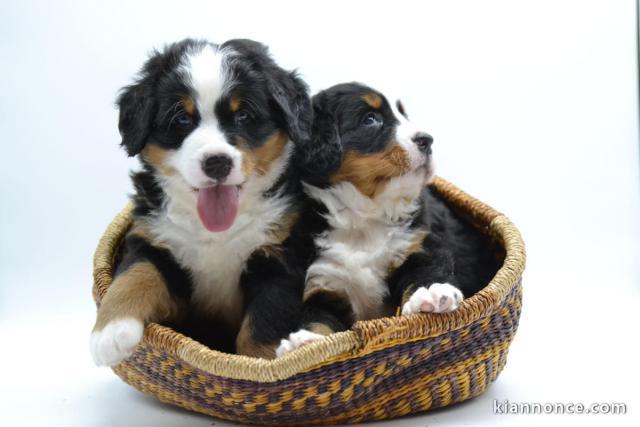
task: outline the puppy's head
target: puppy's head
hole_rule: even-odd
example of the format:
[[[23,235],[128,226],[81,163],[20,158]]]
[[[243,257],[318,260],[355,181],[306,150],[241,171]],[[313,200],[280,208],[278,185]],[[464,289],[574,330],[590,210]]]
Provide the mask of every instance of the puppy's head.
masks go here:
[[[237,215],[245,191],[255,196],[271,187],[286,166],[293,145],[309,138],[311,117],[311,108],[306,85],[296,74],[284,71],[270,58],[266,46],[249,40],[232,40],[220,45],[189,39],[169,46],[161,52],[155,52],[142,68],[139,79],[132,85],[124,88],[117,102],[120,109],[119,127],[123,145],[130,156],[140,154],[143,163],[155,171],[159,181],[168,195],[196,208],[203,226],[210,231],[224,231],[232,225]]]
[[[402,103],[398,100],[386,98],[382,93],[359,83],[349,83],[334,86],[315,95],[312,100],[314,119],[311,142],[305,146],[303,161],[306,172],[305,181],[317,185],[332,185],[346,181],[351,183],[365,196],[374,198],[385,190],[391,182],[399,178],[422,185],[432,177],[431,146],[433,140],[431,136],[415,127],[409,122]]]

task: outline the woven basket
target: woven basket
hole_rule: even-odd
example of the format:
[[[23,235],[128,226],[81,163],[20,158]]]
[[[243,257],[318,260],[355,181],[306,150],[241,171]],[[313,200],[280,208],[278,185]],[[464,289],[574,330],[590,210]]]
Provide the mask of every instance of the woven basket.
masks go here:
[[[469,196],[441,178],[436,178],[434,185],[447,200],[505,249],[504,263],[491,282],[474,296],[464,301],[457,311],[445,314],[421,314],[404,317],[394,317],[358,322],[348,331],[333,334],[324,340],[310,344],[279,359],[270,361],[214,351],[187,337],[159,324],[147,324],[143,340],[132,356],[114,368],[115,373],[132,386],[163,401],[194,411],[236,422],[272,425],[350,423],[391,418],[457,403],[481,394],[505,366],[508,349],[516,331],[521,309],[521,277],[525,262],[524,244],[516,227],[503,215],[481,202]],[[129,205],[113,220],[99,243],[94,260],[94,298],[98,305],[111,283],[117,249],[133,219]]]

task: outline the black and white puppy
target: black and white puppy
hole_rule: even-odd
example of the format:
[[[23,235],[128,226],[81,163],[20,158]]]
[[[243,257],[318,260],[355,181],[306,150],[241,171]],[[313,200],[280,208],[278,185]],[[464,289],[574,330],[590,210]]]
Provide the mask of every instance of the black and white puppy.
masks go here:
[[[125,239],[113,283],[102,300],[91,339],[92,356],[98,365],[114,365],[132,353],[142,336],[145,323],[158,322],[173,325],[205,343],[215,342],[223,350],[232,351],[247,306],[259,310],[262,305],[251,303],[279,280],[270,265],[278,259],[278,246],[287,237],[296,212],[300,189],[291,160],[297,144],[308,139],[311,120],[311,106],[306,85],[295,73],[283,70],[271,59],[265,46],[251,40],[232,40],[220,45],[188,39],[154,53],[144,65],[137,81],[123,90],[117,102],[120,110],[119,127],[124,148],[130,156],[138,155],[143,169],[133,174],[135,211],[133,224]],[[252,326],[247,324],[238,351],[242,353],[259,353],[252,341]]]
[[[424,312],[440,313],[455,310],[466,296],[470,296],[489,281],[495,270],[495,262],[482,235],[456,215],[428,185],[433,175],[431,149],[433,138],[409,122],[402,103],[385,97],[382,93],[358,83],[337,85],[314,96],[313,103],[314,120],[311,143],[305,147],[305,190],[309,199],[301,217],[304,230],[292,234],[297,253],[305,253],[304,257],[309,263],[303,293],[304,307],[301,328],[281,341],[276,354],[281,355],[331,332],[346,329],[356,320],[363,320],[392,315],[399,305],[403,315]]]

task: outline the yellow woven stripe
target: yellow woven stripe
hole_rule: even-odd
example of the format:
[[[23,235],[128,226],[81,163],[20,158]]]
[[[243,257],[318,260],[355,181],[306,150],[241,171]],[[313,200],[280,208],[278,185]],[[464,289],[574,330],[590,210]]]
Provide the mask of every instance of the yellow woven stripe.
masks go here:
[[[304,394],[305,397],[311,397],[315,396],[318,392],[317,386],[313,385],[305,389]]]
[[[137,389],[146,394],[154,396],[163,402],[173,404],[184,408],[190,410],[211,416],[229,419],[228,415],[220,413],[210,408],[206,408],[184,398],[180,395],[150,382],[149,380],[130,367],[125,364],[119,364],[114,370],[123,380]],[[241,418],[236,418],[236,420],[241,421]]]
[[[263,393],[254,396],[254,403],[259,404],[266,404],[269,400],[269,394],[267,393]]]
[[[304,408],[306,404],[307,398],[303,398],[305,397],[298,399],[294,400],[292,404],[292,408],[295,410],[300,410]]]
[[[462,325],[455,327],[457,317],[447,315],[459,314],[464,318],[468,317],[475,322],[481,322],[482,331],[487,332],[490,328],[490,316],[492,312],[487,309],[487,298],[476,301],[474,306],[463,313],[460,308],[454,312],[435,315],[427,313],[382,320],[387,321],[393,320],[394,323],[403,323],[402,327],[395,327],[391,324],[384,326],[386,332],[378,336],[366,336],[362,338],[366,343],[357,353],[344,357],[334,359],[317,366],[324,366],[338,360],[344,360],[367,355],[385,349],[399,345],[435,337],[469,325],[474,322],[464,321]],[[430,332],[423,334],[418,334],[414,332],[412,336],[396,333],[397,330],[421,331],[430,316],[439,316],[437,320],[433,321],[436,325]],[[513,300],[506,302],[509,304],[514,303],[517,308],[520,304],[519,300],[521,292],[520,288]],[[377,320],[364,322],[365,323],[377,322]],[[469,333],[465,330],[463,337]],[[467,299],[463,304],[474,298]],[[362,323],[357,321],[356,326]],[[404,325],[408,322],[410,326]],[[370,331],[366,333],[374,333]]]
[[[282,402],[273,402],[266,405],[267,412],[271,413],[272,414],[276,414],[282,411]]]
[[[167,328],[157,325],[149,325],[145,332],[145,341],[158,350],[172,355],[205,372],[223,377],[261,382],[272,382],[288,378],[296,374],[340,361],[358,358],[375,351],[414,341],[436,336],[464,327],[491,314],[503,301],[519,280],[524,268],[526,255],[520,232],[506,217],[483,203],[469,196],[441,178],[435,180],[436,187],[450,202],[469,213],[494,236],[503,242],[506,252],[504,264],[490,283],[476,295],[464,301],[461,307],[451,314],[402,316],[357,323],[352,330],[331,335],[324,340],[310,344],[279,359],[272,361],[216,352]],[[111,283],[112,277],[113,261],[119,245],[131,224],[133,206],[129,204],[112,222],[99,242],[94,258],[94,297],[98,303]],[[163,364],[162,371],[170,369],[169,364]],[[186,370],[180,375],[190,375]]]
[[[474,369],[475,371],[479,389],[483,390],[485,389],[487,384],[486,369],[484,364],[480,364]]]
[[[315,399],[315,402],[317,406],[322,408],[327,406],[330,403],[332,394],[329,392],[324,392],[324,393],[317,395]]]
[[[336,393],[340,390],[341,386],[341,381],[342,380],[338,379],[334,381],[329,385],[328,390],[331,394],[335,394]]]
[[[447,376],[452,375],[456,376],[462,374],[468,377],[470,369],[475,365],[479,364],[483,368],[483,362],[490,358],[493,354],[499,353],[509,346],[510,342],[503,342],[482,353],[448,366],[434,373],[420,377],[395,389],[391,392],[370,400],[355,408],[338,415],[324,419],[322,423],[338,423],[372,414],[375,420],[388,418],[387,411],[381,408],[386,408],[389,402],[401,396],[414,392],[413,398],[418,402],[421,410],[429,410],[433,402],[433,398],[427,389],[429,384],[433,384]],[[451,385],[447,381],[443,381],[443,385],[438,386],[439,397],[442,404],[446,405],[452,403]],[[484,391],[487,385],[486,376],[486,370],[476,370],[478,378],[478,392]],[[461,395],[459,402],[472,396],[468,393]]]
[[[456,380],[458,384],[458,387],[460,391],[460,400],[463,401],[469,398],[470,396],[471,385],[470,382],[470,376],[468,372],[462,372],[457,376]]]
[[[286,390],[280,393],[280,400],[284,402],[286,402],[290,401],[293,397],[293,390]]]
[[[492,370],[490,381],[495,381],[500,371],[499,365],[500,357],[500,351],[492,356],[491,361]]]
[[[447,379],[443,379],[442,381],[436,388],[438,392],[439,396],[440,403],[442,406],[446,406],[450,404],[452,400],[452,388],[450,383]]]
[[[355,357],[361,357],[382,350],[404,344],[424,340],[425,338],[421,336],[417,336],[412,338],[395,338],[375,344],[371,344],[357,352],[357,354],[339,358],[342,360],[351,359]],[[455,340],[455,345],[460,346],[472,339],[469,336],[469,329],[461,329]],[[491,329],[491,317],[487,317],[476,321],[485,334]],[[509,301],[505,302],[518,308],[520,305],[521,292],[517,292]],[[444,350],[454,344],[451,338],[447,337],[441,341],[440,345],[444,346]],[[509,318],[511,315],[508,309],[502,310],[498,311],[501,316]],[[431,348],[426,348],[421,351],[425,358],[432,350]],[[313,368],[329,365],[336,359],[334,359]]]
[[[411,411],[411,407],[409,401],[405,399],[401,399],[403,400],[398,401],[395,407],[395,415],[397,416],[401,416],[409,414]]]
[[[352,399],[353,395],[353,385],[350,385],[342,391],[340,395],[341,397],[342,402],[348,402]]]

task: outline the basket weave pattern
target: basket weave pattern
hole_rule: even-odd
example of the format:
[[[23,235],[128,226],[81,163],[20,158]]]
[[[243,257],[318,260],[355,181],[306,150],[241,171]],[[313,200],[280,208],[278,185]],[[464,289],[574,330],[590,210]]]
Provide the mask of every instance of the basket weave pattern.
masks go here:
[[[210,349],[166,327],[155,324],[148,325],[142,342],[131,357],[113,369],[122,379],[144,393],[156,396],[159,400],[230,421],[279,425],[304,424],[353,423],[391,418],[457,403],[481,394],[505,366],[508,348],[517,330],[522,298],[521,278],[525,259],[524,245],[518,231],[505,216],[462,192],[439,177],[434,184],[448,201],[468,215],[472,221],[503,245],[506,251],[505,263],[488,286],[466,301],[453,313],[392,317],[356,323],[350,331],[334,334],[324,340],[310,344],[279,359],[271,361],[221,353]],[[98,247],[94,261],[94,298],[98,304],[112,280],[113,262],[119,244],[131,223],[130,205],[109,226]]]

